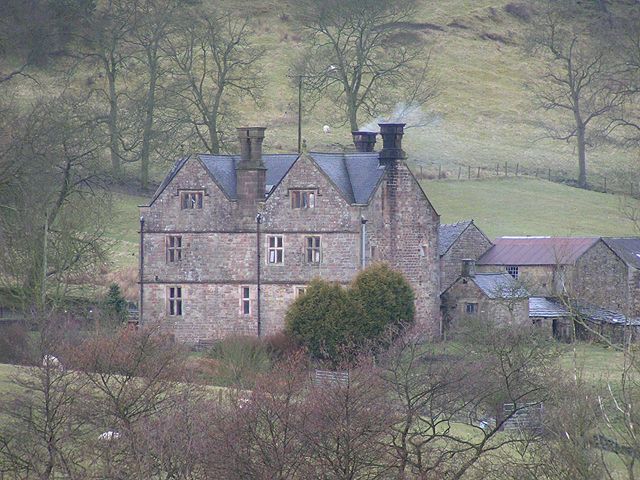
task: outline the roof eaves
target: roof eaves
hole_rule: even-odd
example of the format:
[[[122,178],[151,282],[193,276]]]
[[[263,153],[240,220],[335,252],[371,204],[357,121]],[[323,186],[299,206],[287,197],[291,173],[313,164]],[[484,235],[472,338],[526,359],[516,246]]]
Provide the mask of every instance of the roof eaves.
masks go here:
[[[176,162],[176,165],[181,164],[176,170],[169,174],[169,178],[165,178],[166,182],[163,180],[164,186],[156,192],[155,192],[153,197],[150,203],[143,207],[151,207],[155,202],[171,183],[175,177],[184,166],[190,159],[193,155],[188,155],[181,158]]]
[[[459,223],[463,222],[467,223],[467,224],[463,230],[456,236],[454,241],[450,243],[450,244],[446,250],[441,254],[440,253],[440,257],[443,257],[452,247],[455,243],[469,227],[473,222],[473,218],[469,221],[467,220],[455,223]]]

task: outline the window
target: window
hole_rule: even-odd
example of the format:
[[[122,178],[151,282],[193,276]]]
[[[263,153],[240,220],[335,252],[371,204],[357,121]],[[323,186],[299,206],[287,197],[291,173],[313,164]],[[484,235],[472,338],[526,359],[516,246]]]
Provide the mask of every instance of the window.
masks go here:
[[[311,236],[305,237],[306,247],[306,263],[319,264],[321,259],[321,240],[319,236]]]
[[[179,262],[182,258],[182,236],[177,236],[171,235],[166,237],[166,259],[168,263]]]
[[[476,314],[478,310],[478,304],[476,303],[466,303],[466,307],[465,310],[467,314]]]
[[[283,236],[267,236],[268,245],[268,249],[267,262],[270,264],[283,264]]]
[[[517,279],[519,274],[519,267],[517,266],[507,266],[506,269],[507,273],[511,275],[513,278]]]
[[[292,208],[297,209],[304,209],[315,208],[315,200],[316,194],[315,190],[291,190],[291,204]]]
[[[182,288],[178,286],[172,286],[167,288],[168,292],[168,314],[171,316],[182,316],[183,312],[182,295]]]
[[[181,194],[181,209],[202,209],[203,205],[203,191],[182,191]]]
[[[246,286],[241,286],[241,311],[243,315],[250,315],[251,311],[250,292],[250,288]]]
[[[297,298],[306,293],[306,286],[302,286],[298,287],[295,287],[295,297]]]

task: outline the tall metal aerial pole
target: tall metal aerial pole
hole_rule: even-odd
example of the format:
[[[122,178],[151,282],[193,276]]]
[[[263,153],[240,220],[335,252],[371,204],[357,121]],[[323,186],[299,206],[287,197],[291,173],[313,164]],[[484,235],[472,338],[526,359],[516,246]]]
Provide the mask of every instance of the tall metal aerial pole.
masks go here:
[[[303,76],[298,74],[298,139],[297,137],[298,143],[297,149],[298,153],[302,152],[301,136],[302,130],[302,82]]]

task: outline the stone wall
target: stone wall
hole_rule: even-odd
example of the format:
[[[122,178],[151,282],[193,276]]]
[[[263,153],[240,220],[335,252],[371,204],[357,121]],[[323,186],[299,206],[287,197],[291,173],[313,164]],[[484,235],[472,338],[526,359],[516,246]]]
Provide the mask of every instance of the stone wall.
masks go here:
[[[573,284],[569,290],[570,295],[587,304],[596,305],[623,313],[627,313],[629,295],[627,266],[604,242],[600,240],[581,256],[576,263],[575,275],[573,279]]]
[[[564,266],[559,267],[542,265],[519,265],[519,274],[518,278],[523,284],[532,296],[552,296],[561,291],[563,280],[567,275],[559,272],[564,272]],[[476,265],[477,272],[494,273],[501,273],[506,272],[506,267],[503,265]]]
[[[449,249],[440,259],[441,290],[444,291],[460,276],[463,259],[472,259],[477,260],[491,247],[491,243],[475,224],[471,223],[451,246]]]

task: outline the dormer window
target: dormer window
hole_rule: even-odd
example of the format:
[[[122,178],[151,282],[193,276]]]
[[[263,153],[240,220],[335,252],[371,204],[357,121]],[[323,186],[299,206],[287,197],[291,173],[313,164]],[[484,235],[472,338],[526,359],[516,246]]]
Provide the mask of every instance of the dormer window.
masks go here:
[[[181,207],[183,210],[194,209],[203,209],[203,191],[181,191]]]
[[[306,209],[315,208],[316,190],[290,190],[291,198],[291,207],[294,209]]]

